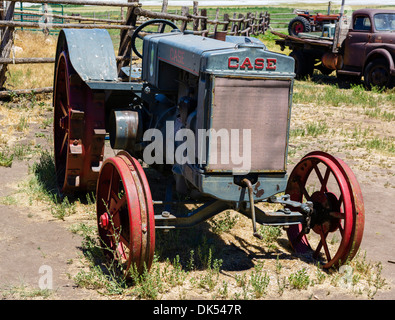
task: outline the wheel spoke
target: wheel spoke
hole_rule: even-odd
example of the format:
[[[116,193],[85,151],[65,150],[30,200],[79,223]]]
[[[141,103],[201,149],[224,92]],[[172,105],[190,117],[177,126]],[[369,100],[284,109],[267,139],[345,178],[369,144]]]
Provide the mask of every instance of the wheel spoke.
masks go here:
[[[327,261],[330,261],[331,260],[331,256],[328,248],[326,240],[328,233],[329,232],[324,233],[322,229],[324,228],[321,226],[319,234],[321,239],[313,255],[314,258],[318,258],[318,256],[322,248],[323,247],[324,247],[324,251],[327,259]]]
[[[328,262],[331,261],[331,257],[327,243],[326,239],[328,234],[327,232],[325,235],[322,233],[320,234],[321,238],[321,243],[323,244],[324,248],[324,249],[326,256]]]
[[[334,212],[330,212],[329,215],[335,218],[340,219],[345,219],[345,214],[341,212],[332,211]]]
[[[327,184],[329,176],[331,171],[329,167],[326,167],[326,170],[323,178],[322,174],[317,165],[317,163],[316,162],[313,166],[315,172],[321,184],[320,192],[326,192],[327,190]]]
[[[111,195],[113,182],[114,174],[114,168],[115,167],[111,166],[111,171],[109,184],[108,188],[107,199],[107,203],[110,203],[110,199]]]
[[[301,185],[303,184],[299,181],[301,180],[298,180],[298,184],[300,188],[300,189],[308,202],[309,200],[310,202],[311,198],[306,189],[304,185]]]
[[[61,100],[59,100],[61,109],[63,113],[64,116],[68,116],[68,113],[67,113],[65,108]]]
[[[322,192],[326,192],[327,190],[327,184],[329,176],[331,172],[330,168],[328,166],[327,169],[325,173],[325,175],[322,182],[321,189],[320,191]]]
[[[111,209],[115,211],[113,212],[119,211],[120,208],[125,204],[127,199],[126,194],[123,194],[121,198],[119,198],[118,194],[113,191],[115,190],[110,190],[110,200],[113,200]]]
[[[342,238],[344,237],[344,228],[340,221],[338,223],[338,228]]]
[[[297,236],[293,242],[293,243],[295,246],[299,244],[302,240],[305,235],[305,232],[302,230]]]
[[[66,130],[62,143],[61,148],[59,153],[62,154],[63,151],[66,144],[68,140],[68,133]]]

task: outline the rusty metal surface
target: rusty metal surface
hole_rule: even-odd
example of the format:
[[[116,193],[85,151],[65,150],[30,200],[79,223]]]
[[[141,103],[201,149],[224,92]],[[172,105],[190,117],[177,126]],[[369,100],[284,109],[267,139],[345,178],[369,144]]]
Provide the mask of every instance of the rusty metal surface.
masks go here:
[[[282,42],[285,40],[291,41],[302,44],[307,44],[321,46],[331,48],[333,45],[333,41],[320,39],[314,39],[297,37],[283,34],[272,30],[271,33],[282,38],[275,41],[278,42]]]

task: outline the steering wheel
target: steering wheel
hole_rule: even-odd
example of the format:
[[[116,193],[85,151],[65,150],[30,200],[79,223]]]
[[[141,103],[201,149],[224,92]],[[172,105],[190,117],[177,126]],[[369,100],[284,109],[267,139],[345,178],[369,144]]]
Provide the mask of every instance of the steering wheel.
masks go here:
[[[166,25],[170,26],[173,29],[179,30],[177,26],[172,22],[168,20],[160,19],[155,19],[145,22],[135,29],[135,30],[131,38],[131,44],[133,52],[140,58],[142,58],[142,54],[137,50],[136,45],[136,39],[138,38],[142,40],[144,36],[139,35],[140,32],[145,28],[150,25],[155,24],[161,24],[160,29],[156,32],[148,31],[144,33],[147,34],[164,33],[164,32]]]

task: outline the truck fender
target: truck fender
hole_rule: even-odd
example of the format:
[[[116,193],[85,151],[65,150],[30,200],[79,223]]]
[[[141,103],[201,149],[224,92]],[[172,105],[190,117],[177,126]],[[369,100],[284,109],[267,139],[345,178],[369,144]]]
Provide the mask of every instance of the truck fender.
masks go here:
[[[368,63],[377,58],[385,58],[388,63],[389,68],[392,72],[391,73],[395,71],[394,63],[393,59],[391,55],[387,50],[382,48],[377,48],[379,49],[375,49],[368,54],[366,58],[363,70],[364,71],[368,64]]]
[[[113,45],[109,33],[103,29],[62,29],[59,34],[56,53],[56,62],[57,62],[62,51],[68,52],[69,58],[72,66],[79,75],[83,81],[112,81],[117,80],[118,77],[116,59]],[[56,73],[56,63],[55,65],[55,75]]]

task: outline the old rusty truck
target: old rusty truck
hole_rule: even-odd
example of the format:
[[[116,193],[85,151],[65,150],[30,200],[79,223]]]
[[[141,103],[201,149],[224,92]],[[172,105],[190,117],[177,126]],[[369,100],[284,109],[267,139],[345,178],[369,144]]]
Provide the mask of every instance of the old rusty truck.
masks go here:
[[[318,69],[324,74],[329,74],[335,71],[338,78],[347,79],[351,81],[359,81],[363,78],[366,88],[370,89],[374,86],[382,88],[391,86],[395,76],[395,10],[381,9],[360,9],[353,12],[350,20],[342,12],[339,22],[325,26],[321,35],[316,35],[304,33],[300,33],[296,36],[285,35],[278,32],[271,31],[281,38],[275,41],[283,51],[287,46],[291,51],[291,55],[295,60],[295,73],[299,79],[313,74],[314,69]]]

